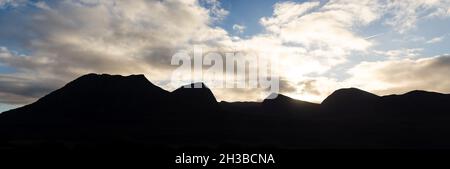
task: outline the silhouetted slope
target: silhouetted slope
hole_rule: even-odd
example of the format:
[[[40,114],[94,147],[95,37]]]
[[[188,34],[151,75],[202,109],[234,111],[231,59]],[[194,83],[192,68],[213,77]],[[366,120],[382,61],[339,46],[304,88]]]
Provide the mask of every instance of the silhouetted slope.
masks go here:
[[[185,109],[189,110],[189,108],[200,109],[216,109],[218,104],[217,101],[212,92],[205,84],[201,83],[195,83],[187,85],[186,85],[179,88],[175,90],[171,93],[173,97],[174,100],[177,100],[177,104],[184,106]]]
[[[424,120],[430,118],[439,118],[443,117],[445,118],[449,116],[450,108],[447,104],[450,104],[450,98],[448,94],[443,94],[434,92],[420,91],[417,90],[406,93],[402,95],[390,95],[382,97],[382,104],[386,111],[390,110],[394,112],[397,118],[401,118],[405,119],[412,118],[422,119]]]
[[[211,90],[203,83],[193,83],[181,87],[171,92],[171,114],[172,125],[171,128],[177,128],[175,132],[172,130],[168,132],[179,133],[183,135],[189,135],[189,137],[196,137],[203,142],[207,142],[207,140],[216,140],[220,139],[218,136],[221,130],[220,127],[223,126],[224,115],[220,112],[218,103]]]
[[[333,107],[344,107],[348,106],[349,107],[354,106],[358,106],[358,103],[372,103],[379,100],[381,98],[380,97],[374,94],[355,88],[348,88],[344,89],[340,89],[334,92],[324,100],[321,104],[326,106]]]
[[[212,92],[205,84],[201,83],[195,83],[183,86],[171,92],[171,104],[174,105],[172,110],[179,118],[184,124],[192,126],[191,121],[200,120],[204,121],[203,123],[207,122],[211,122],[211,119],[215,119],[220,118],[222,113],[219,112],[218,104]]]
[[[277,94],[277,97],[273,99],[267,99],[263,100],[262,104],[264,109],[264,111],[274,113],[279,115],[288,116],[286,115],[297,116],[301,116],[310,115],[310,114],[315,112],[315,110],[319,108],[319,105],[314,103],[307,102],[293,99],[287,96],[281,94]]]
[[[115,75],[107,75],[87,74],[69,83],[63,87],[45,96],[34,103],[20,108],[2,113],[2,118],[16,118],[12,121],[26,120],[23,122],[40,123],[66,123],[79,120],[85,122],[93,121],[94,122],[106,120],[132,120],[141,119],[150,114],[143,114],[143,112],[152,112],[156,113],[168,108],[164,106],[168,100],[169,94],[170,93],[154,85],[146,79],[144,75],[132,75],[127,77]]]
[[[341,89],[335,91],[324,100],[321,105],[327,115],[331,118],[337,119],[340,118],[348,120],[354,119],[358,120],[365,119],[372,119],[382,115],[381,114],[380,106],[381,97],[371,93],[355,88],[347,88]]]
[[[94,146],[118,141],[122,143],[142,146],[158,144],[169,145],[200,145],[204,146],[225,144],[258,145],[270,145],[278,147],[317,148],[424,148],[443,147],[450,148],[450,116],[448,106],[450,95],[421,91],[414,91],[401,95],[379,96],[354,88],[336,90],[320,104],[299,101],[280,94],[276,99],[267,99],[262,102],[217,103],[213,93],[202,83],[196,83],[202,88],[193,88],[197,84],[189,84],[190,88],[182,87],[172,92],[168,92],[152,84],[143,75],[121,76],[89,74],[81,77],[29,105],[0,114],[0,147],[22,147],[17,143],[25,141],[38,147],[44,143],[53,145],[59,142],[88,146]]]
[[[404,94],[402,95],[392,95],[384,96],[382,97],[385,104],[393,104],[397,105],[406,106],[409,104],[414,103],[418,103],[420,104],[410,105],[408,106],[435,106],[449,104],[448,95],[434,92],[422,91],[416,90]]]
[[[262,103],[264,104],[262,105],[273,106],[282,107],[287,106],[291,106],[308,107],[317,106],[317,104],[303,101],[297,100],[281,94],[277,94],[277,95],[275,98],[271,99],[264,99]]]

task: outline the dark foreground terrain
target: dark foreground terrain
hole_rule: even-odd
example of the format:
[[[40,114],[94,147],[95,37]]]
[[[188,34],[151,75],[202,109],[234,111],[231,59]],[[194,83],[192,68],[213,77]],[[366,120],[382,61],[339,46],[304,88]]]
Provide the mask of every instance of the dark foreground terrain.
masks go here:
[[[450,139],[450,95],[423,91],[414,91],[401,95],[378,96],[355,88],[341,89],[334,92],[320,104],[316,104],[297,100],[281,95],[274,99],[261,102],[218,103],[210,90],[203,83],[203,88],[190,88],[182,87],[172,92],[165,91],[150,82],[142,75],[125,76],[88,74],[81,77],[29,105],[0,114],[0,154],[7,154],[11,157],[17,155],[22,158],[29,156],[33,159],[40,159],[46,152],[53,157],[37,161],[76,161],[80,159],[102,163],[103,159],[109,164],[113,164],[131,160],[131,164],[139,164],[138,161],[149,166],[158,165],[180,166],[174,164],[175,156],[184,152],[215,155],[219,153],[273,153],[278,163],[271,165],[259,165],[259,167],[276,167],[309,163],[320,165],[334,163],[375,163],[380,160],[402,162],[403,157],[408,162],[416,158],[437,160],[441,157],[449,157]],[[243,167],[255,167],[253,164]],[[329,163],[321,163],[326,159]]]

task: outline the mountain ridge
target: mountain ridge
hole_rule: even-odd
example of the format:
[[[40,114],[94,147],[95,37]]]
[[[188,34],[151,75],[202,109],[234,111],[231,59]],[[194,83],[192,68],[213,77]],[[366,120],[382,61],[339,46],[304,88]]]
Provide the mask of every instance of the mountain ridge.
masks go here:
[[[63,88],[67,86],[73,85],[74,82],[78,82],[91,79],[90,80],[94,79],[95,80],[88,83],[95,83],[95,81],[107,79],[107,78],[127,80],[130,82],[134,81],[139,83],[148,85],[152,87],[158,88],[159,90],[164,91],[168,93],[176,94],[179,90],[190,89],[185,86],[193,86],[189,88],[192,88],[193,90],[198,83],[201,88],[205,88],[208,90],[207,93],[211,93],[217,103],[217,101],[210,89],[202,82],[195,82],[190,84],[184,85],[178,88],[171,92],[164,89],[154,84],[150,81],[142,74],[133,74],[126,76],[121,75],[99,74],[94,73],[90,73],[81,76],[78,78],[66,84]],[[322,102],[317,104],[323,104],[329,102],[330,98],[335,97],[335,95],[349,95],[348,93],[357,93],[357,95],[370,95],[379,98],[387,97],[404,96],[408,95],[409,96],[421,94],[425,94],[430,95],[432,94],[437,95],[448,95],[448,94],[430,91],[420,90],[415,90],[407,92],[403,94],[392,94],[388,95],[378,96],[374,94],[357,88],[352,87],[350,88],[344,88],[338,89],[328,96]],[[315,104],[315,103],[296,99],[292,98],[278,92],[277,95],[282,97],[285,101],[289,100],[292,101],[296,101]],[[254,102],[257,103],[262,103],[273,100],[278,100],[281,98],[275,98],[273,99],[265,99],[260,102]],[[234,103],[227,101],[223,101],[221,102]],[[10,111],[15,109],[11,109],[4,112]],[[48,94],[41,98],[41,99],[48,95]],[[251,101],[244,101],[247,102],[253,102]],[[58,89],[53,92],[60,90]],[[40,100],[39,98],[36,102]],[[54,92],[48,93],[50,94]],[[343,96],[336,96],[341,97]]]
[[[450,138],[445,133],[450,132],[450,116],[449,112],[450,95],[423,91],[413,91],[400,95],[378,96],[356,88],[341,89],[334,92],[321,104],[300,101],[281,94],[276,99],[266,99],[261,102],[217,102],[211,90],[203,83],[193,83],[170,92],[155,85],[146,79],[144,75],[125,76],[101,74],[86,74],[33,103],[22,107],[4,112],[0,116],[0,146],[10,147],[21,146],[13,143],[19,140],[38,142],[45,141],[52,145],[56,139],[72,144],[102,144],[111,140],[135,143],[138,142],[144,146],[148,144],[201,145],[236,144],[251,145],[256,142],[260,144],[303,148],[340,148],[344,147],[359,148],[384,148],[388,147],[403,148],[425,148],[433,146],[450,148]],[[196,84],[203,88],[193,88]]]

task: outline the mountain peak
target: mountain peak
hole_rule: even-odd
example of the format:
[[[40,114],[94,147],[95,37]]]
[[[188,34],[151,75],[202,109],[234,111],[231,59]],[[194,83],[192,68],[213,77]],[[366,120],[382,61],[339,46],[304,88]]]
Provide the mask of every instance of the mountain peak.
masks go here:
[[[125,76],[119,75],[101,74],[97,74],[91,73],[82,76],[70,82],[65,86],[57,91],[53,92],[53,95],[58,94],[63,94],[68,95],[64,97],[71,97],[80,96],[87,97],[91,94],[91,97],[98,96],[111,95],[111,97],[117,97],[121,95],[138,96],[143,96],[146,94],[154,96],[166,95],[168,92],[153,84],[142,74]]]
[[[185,99],[190,100],[194,99],[198,101],[212,102],[217,103],[217,101],[213,93],[212,92],[204,83],[200,82],[196,82],[191,84],[185,85],[173,91],[172,94],[181,99]]]
[[[82,76],[78,78],[71,82],[87,81],[91,81],[106,80],[131,80],[145,82],[151,83],[150,82],[143,74],[134,74],[127,76],[117,75],[103,74],[99,74],[91,73]]]
[[[411,91],[404,94],[404,95],[409,96],[425,96],[440,95],[445,95],[440,93],[427,91],[421,90],[413,90],[415,91]]]
[[[419,90],[413,90],[415,91],[406,92],[408,93],[397,95],[399,94],[387,95],[382,97],[384,98],[392,101],[392,99],[407,99],[410,101],[419,101],[423,103],[439,102],[440,101],[446,100],[448,96],[449,95],[445,94],[434,92]]]
[[[285,95],[277,93],[272,93],[267,97],[265,97],[267,98],[263,100],[263,104],[265,102],[274,102],[272,101],[280,102],[280,101],[282,102],[296,100]]]
[[[141,74],[137,75],[133,75],[125,76],[120,75],[100,74],[91,73],[82,76],[72,81],[65,85],[62,89],[64,91],[85,92],[89,93],[90,92],[98,93],[107,92],[111,92],[115,93],[120,92],[125,93],[129,92],[138,93],[144,92],[147,93],[149,92],[159,96],[168,92],[150,82],[145,76]]]
[[[306,108],[310,108],[315,106],[318,104],[303,101],[294,99],[285,95],[281,94],[273,93],[267,97],[262,103],[266,108],[271,109],[276,109],[285,111],[289,111],[302,109],[303,110]],[[274,98],[275,94],[277,96]]]
[[[34,112],[30,110],[40,111],[40,116],[27,119],[36,122],[63,122],[68,118],[72,118],[72,120],[83,120],[90,121],[101,120],[115,118],[123,120],[127,119],[140,119],[145,111],[142,107],[149,106],[154,110],[159,110],[163,111],[168,102],[167,101],[170,93],[154,85],[146,79],[144,75],[133,75],[127,76],[103,74],[94,74],[90,73],[82,76],[70,82],[62,88],[56,90],[41,98],[36,102],[18,109],[15,114],[18,116],[28,116],[28,114]],[[121,114],[125,112],[128,114],[126,117]]]
[[[328,105],[344,104],[351,103],[368,102],[376,100],[380,98],[380,97],[376,95],[366,91],[356,88],[344,88],[335,91],[325,99],[321,104]]]

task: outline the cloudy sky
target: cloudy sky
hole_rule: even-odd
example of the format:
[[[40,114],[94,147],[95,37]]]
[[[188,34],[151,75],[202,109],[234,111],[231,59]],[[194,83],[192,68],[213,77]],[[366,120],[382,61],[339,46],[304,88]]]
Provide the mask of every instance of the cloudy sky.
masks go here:
[[[129,75],[130,74],[143,74],[154,83],[168,90],[173,90],[173,86],[167,84],[174,67],[169,65],[172,55],[178,51],[188,51],[197,45],[208,51],[270,53],[270,57],[277,58],[280,62],[281,93],[299,99],[316,102],[320,102],[335,89],[346,87],[357,87],[381,95],[406,92],[417,89],[450,93],[450,0],[322,0],[318,1],[230,0],[135,0],[131,1],[97,0],[62,0],[58,1],[24,0],[0,0],[0,112],[11,108],[30,103],[79,76],[90,72]],[[241,100],[261,100],[260,90],[232,89],[212,89],[218,100],[236,101]]]

